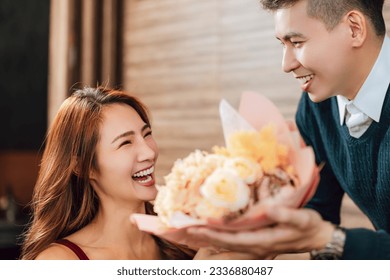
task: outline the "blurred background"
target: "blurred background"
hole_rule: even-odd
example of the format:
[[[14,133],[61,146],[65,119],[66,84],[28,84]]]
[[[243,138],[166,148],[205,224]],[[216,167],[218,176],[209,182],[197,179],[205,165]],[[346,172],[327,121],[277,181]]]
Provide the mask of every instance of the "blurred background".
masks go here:
[[[224,143],[218,113],[219,101],[224,98],[237,107],[241,92],[248,90],[256,91],[269,97],[280,109],[286,118],[293,119],[300,94],[299,86],[291,76],[282,72],[281,67],[282,48],[274,35],[272,16],[261,9],[257,0],[44,0],[38,1],[0,0],[0,119],[2,124],[0,142],[0,259],[17,259],[19,255],[19,236],[28,220],[29,210],[28,206],[37,175],[47,127],[64,99],[77,87],[103,85],[123,89],[139,97],[150,108],[154,134],[160,148],[160,154],[157,170],[158,183],[163,183],[163,176],[168,173],[175,159],[183,157],[196,148],[208,150],[214,145]],[[347,226],[373,227],[347,196],[344,202],[342,224]],[[384,13],[388,30],[390,26],[390,0],[386,0]]]

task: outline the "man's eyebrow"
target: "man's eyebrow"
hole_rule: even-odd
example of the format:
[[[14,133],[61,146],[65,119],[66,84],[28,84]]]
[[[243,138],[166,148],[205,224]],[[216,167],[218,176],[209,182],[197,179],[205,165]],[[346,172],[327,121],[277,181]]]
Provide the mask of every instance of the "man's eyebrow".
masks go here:
[[[303,34],[302,34],[298,32],[290,32],[288,33],[283,36],[283,40],[286,41],[287,41],[294,37],[304,38]],[[281,39],[277,37],[276,37],[279,41]]]
[[[126,132],[125,132],[121,134],[114,138],[112,142],[111,143],[111,144],[118,140],[118,139],[132,135],[136,134],[135,133],[134,131],[128,131]],[[150,126],[149,124],[146,124],[142,127],[141,132],[142,132],[151,127]]]

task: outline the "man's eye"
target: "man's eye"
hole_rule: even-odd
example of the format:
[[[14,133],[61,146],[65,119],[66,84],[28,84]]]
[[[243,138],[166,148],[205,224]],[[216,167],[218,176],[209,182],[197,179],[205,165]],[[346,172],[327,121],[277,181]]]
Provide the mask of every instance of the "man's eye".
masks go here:
[[[300,41],[293,41],[295,42],[291,42],[292,45],[296,47],[298,47],[304,42]]]

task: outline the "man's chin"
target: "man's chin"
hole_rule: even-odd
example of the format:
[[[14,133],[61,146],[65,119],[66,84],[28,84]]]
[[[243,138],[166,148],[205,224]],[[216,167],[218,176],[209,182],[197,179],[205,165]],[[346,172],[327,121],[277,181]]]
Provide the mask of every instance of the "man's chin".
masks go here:
[[[309,97],[312,102],[317,103],[321,102],[327,99],[327,97],[324,97],[320,95],[309,92],[307,92]]]

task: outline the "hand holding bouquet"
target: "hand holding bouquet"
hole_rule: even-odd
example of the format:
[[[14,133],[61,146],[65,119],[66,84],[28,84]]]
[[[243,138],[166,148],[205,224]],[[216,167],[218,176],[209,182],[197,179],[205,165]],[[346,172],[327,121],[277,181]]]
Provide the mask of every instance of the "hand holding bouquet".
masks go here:
[[[236,231],[264,226],[270,224],[264,213],[264,209],[276,204],[297,207],[302,206],[312,195],[318,182],[318,171],[315,165],[313,151],[308,147],[302,148],[295,140],[296,136],[289,129],[284,119],[273,104],[267,99],[262,96],[248,92],[242,96],[239,114],[226,101],[222,101],[220,107],[226,145],[222,147],[214,147],[211,153],[198,150],[193,152],[185,158],[176,161],[171,171],[165,178],[165,186],[159,186],[154,208],[159,217],[136,214],[132,218],[141,229],[155,234],[172,241],[195,247],[201,246],[195,240],[190,240],[186,234],[185,228],[202,225]]]

